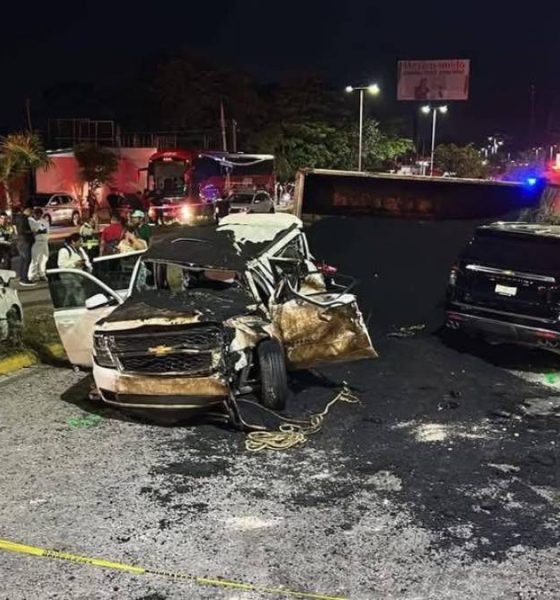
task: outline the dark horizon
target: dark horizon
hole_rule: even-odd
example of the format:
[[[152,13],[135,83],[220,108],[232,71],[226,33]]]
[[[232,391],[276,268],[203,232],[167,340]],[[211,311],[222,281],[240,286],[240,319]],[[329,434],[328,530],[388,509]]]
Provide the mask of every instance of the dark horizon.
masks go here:
[[[259,82],[275,81],[299,73],[316,73],[343,92],[344,85],[378,82],[382,89],[381,97],[370,101],[371,116],[382,118],[399,116],[411,120],[417,109],[412,103],[396,102],[396,62],[400,59],[471,58],[471,85],[469,101],[450,103],[450,112],[440,126],[443,138],[474,141],[498,131],[521,138],[529,133],[531,117],[531,85],[535,86],[536,134],[560,132],[558,70],[553,59],[560,54],[560,43],[555,16],[560,16],[560,7],[540,4],[538,16],[511,10],[476,2],[453,10],[441,1],[424,4],[407,2],[379,7],[362,0],[350,1],[343,5],[331,1],[298,3],[288,0],[272,10],[253,0],[165,6],[165,11],[144,3],[87,1],[79,6],[63,0],[54,5],[33,7],[14,6],[14,22],[21,25],[3,31],[1,64],[5,85],[0,101],[0,127],[14,129],[25,127],[25,98],[30,97],[33,111],[41,112],[45,90],[62,81],[92,82],[98,89],[113,86],[142,68],[142,63],[163,52],[189,47],[216,63],[249,71]]]

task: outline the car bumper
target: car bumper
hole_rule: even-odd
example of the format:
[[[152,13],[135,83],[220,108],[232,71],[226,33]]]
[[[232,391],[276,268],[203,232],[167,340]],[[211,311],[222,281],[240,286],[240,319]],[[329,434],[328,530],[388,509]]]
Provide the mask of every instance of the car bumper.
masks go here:
[[[464,331],[471,334],[479,334],[496,341],[543,347],[560,347],[560,331],[546,327],[540,327],[520,324],[485,316],[475,315],[453,310],[446,310],[446,327],[451,329]]]
[[[95,382],[103,401],[108,404],[122,408],[137,409],[160,412],[173,410],[201,412],[223,404],[224,400],[229,394],[229,388],[226,382],[220,376],[196,377],[132,375],[121,372],[115,369],[101,367],[94,363],[93,374]]]

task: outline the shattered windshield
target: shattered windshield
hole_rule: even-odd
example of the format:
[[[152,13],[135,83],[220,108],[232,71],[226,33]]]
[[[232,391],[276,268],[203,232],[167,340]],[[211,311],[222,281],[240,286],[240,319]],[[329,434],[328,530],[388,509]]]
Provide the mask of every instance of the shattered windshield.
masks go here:
[[[152,291],[165,292],[172,294],[184,293],[193,290],[222,290],[240,286],[236,271],[226,270],[210,269],[188,266],[175,263],[169,263],[157,261],[141,261],[133,290],[133,295],[137,295]]]

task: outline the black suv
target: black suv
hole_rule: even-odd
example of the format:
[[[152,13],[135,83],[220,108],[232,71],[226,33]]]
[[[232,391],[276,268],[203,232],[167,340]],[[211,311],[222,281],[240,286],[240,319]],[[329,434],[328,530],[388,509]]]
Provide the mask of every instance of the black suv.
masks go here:
[[[551,350],[560,346],[560,226],[510,222],[500,222],[478,228],[450,274],[447,309],[447,327],[483,337],[494,343],[507,342],[546,348]]]

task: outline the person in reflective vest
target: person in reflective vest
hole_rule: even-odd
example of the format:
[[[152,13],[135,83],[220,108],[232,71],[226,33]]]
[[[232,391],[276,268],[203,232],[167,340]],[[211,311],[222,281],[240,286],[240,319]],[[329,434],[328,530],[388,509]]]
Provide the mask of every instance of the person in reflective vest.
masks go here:
[[[83,248],[92,262],[95,257],[99,256],[99,246],[100,244],[97,220],[93,217],[88,217],[81,226],[79,232],[81,239]]]
[[[11,270],[13,251],[14,251],[15,229],[11,222],[6,212],[0,212],[0,269]]]

